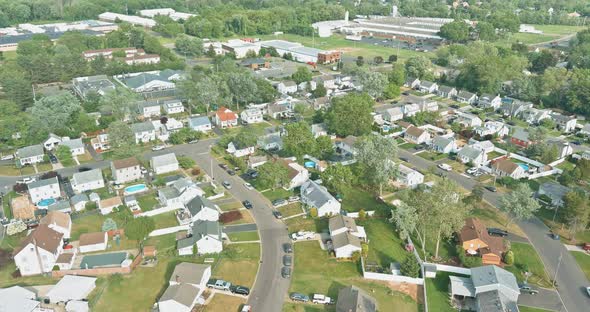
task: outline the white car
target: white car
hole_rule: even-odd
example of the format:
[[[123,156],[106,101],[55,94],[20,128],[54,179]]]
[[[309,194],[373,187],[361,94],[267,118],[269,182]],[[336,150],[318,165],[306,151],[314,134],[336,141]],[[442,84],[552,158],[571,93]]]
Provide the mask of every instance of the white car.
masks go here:
[[[159,151],[164,149],[167,147],[164,145],[157,145],[152,147],[152,151]]]
[[[250,305],[244,305],[242,308],[241,312],[252,312],[252,309]]]
[[[0,160],[10,160],[14,159],[14,155],[10,154],[12,155],[6,155],[1,157]]]
[[[326,296],[322,294],[314,294],[313,297],[312,302],[316,304],[333,304],[334,302],[331,298]]]
[[[452,169],[452,167],[450,165],[446,164],[442,163],[444,164],[439,164],[436,166],[442,170],[447,171],[451,171]]]
[[[299,231],[297,232],[292,234],[291,236],[294,241],[306,240],[310,240],[314,238],[315,237],[315,233],[308,231]]]
[[[254,188],[251,184],[246,182],[245,184],[244,182],[244,186],[249,190],[253,190]]]
[[[36,178],[34,177],[26,177],[21,180],[17,181],[17,183],[22,184],[29,184],[36,181]]]

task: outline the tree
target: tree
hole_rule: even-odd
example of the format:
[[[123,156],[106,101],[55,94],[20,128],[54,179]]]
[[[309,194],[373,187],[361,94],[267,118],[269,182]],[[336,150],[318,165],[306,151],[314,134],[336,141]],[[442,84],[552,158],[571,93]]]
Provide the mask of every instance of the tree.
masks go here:
[[[375,56],[374,59],[374,63],[378,65],[382,63],[383,63],[384,60],[383,57],[379,56]]]
[[[587,225],[590,220],[590,208],[588,204],[588,198],[584,193],[576,191],[571,191],[566,193],[563,200],[564,202],[564,215],[567,222],[570,228],[570,233],[572,238],[575,238],[575,233],[586,228]]]
[[[61,94],[44,97],[41,99],[35,102],[30,112],[32,120],[32,130],[40,132],[57,132],[63,135],[68,133],[68,126],[73,116],[81,110],[80,102],[70,93],[61,93]]]
[[[363,87],[363,91],[369,95],[374,98],[380,98],[382,95],[384,90],[387,85],[388,81],[386,75],[379,72],[373,71],[368,71],[362,73],[359,77],[360,82]]]
[[[390,82],[387,85],[383,92],[383,96],[387,99],[393,99],[399,97],[401,93],[400,86]]]
[[[189,107],[192,108],[198,105],[204,105],[208,112],[210,103],[218,103],[220,96],[220,89],[213,78],[201,75],[201,77],[196,81],[187,79],[177,82],[177,87],[182,95],[189,100]]]
[[[441,27],[439,32],[440,36],[450,41],[455,42],[465,42],[469,39],[470,27],[465,21],[460,19],[457,19],[452,22],[445,24]]]
[[[115,121],[109,125],[108,131],[109,135],[109,143],[114,152],[114,155],[118,158],[125,158],[137,155],[138,151],[137,145],[135,143],[135,136],[129,125],[121,121]]]
[[[531,63],[531,71],[536,73],[540,73],[544,72],[548,68],[553,67],[557,64],[558,60],[551,51],[547,50],[542,50],[539,52],[534,52],[529,54],[529,59]]]
[[[175,144],[181,144],[188,143],[188,142],[200,139],[204,134],[202,132],[198,131],[188,128],[183,128],[178,131],[174,132],[170,134],[169,139],[170,143]]]
[[[137,95],[131,92],[126,90],[117,89],[107,93],[101,97],[99,102],[100,110],[104,112],[112,114],[116,120],[125,120],[127,116],[135,112],[135,106],[138,100]]]
[[[198,56],[202,55],[203,51],[203,43],[201,39],[197,38],[193,38],[183,34],[177,37],[175,43],[175,47],[180,54],[187,56]]]
[[[330,137],[322,135],[316,138],[315,141],[316,148],[315,152],[315,156],[323,160],[328,159],[334,154],[334,145]]]
[[[341,164],[336,164],[328,167],[325,171],[320,174],[320,176],[324,185],[330,192],[338,194],[343,194],[345,190],[349,188],[356,183],[356,178],[349,166],[345,166]]]
[[[415,278],[419,277],[420,273],[420,265],[414,255],[410,253],[411,254],[407,254],[406,258],[404,260],[400,265],[400,271],[402,275],[410,277]]]
[[[136,240],[140,241],[146,238],[150,232],[152,232],[155,228],[155,223],[153,218],[145,217],[137,217],[139,218],[134,218],[127,222],[125,226],[125,234],[129,239]]]
[[[312,80],[312,74],[310,70],[306,67],[304,66],[299,66],[296,71],[297,72],[293,73],[292,78],[297,84],[299,84],[303,82],[308,82]]]
[[[266,188],[272,188],[273,190],[279,187],[281,187],[289,181],[289,171],[286,166],[283,165],[277,161],[271,161],[266,163],[259,167],[258,171],[259,175],[257,179],[259,180],[260,185]]]
[[[323,97],[327,95],[327,90],[323,84],[324,83],[321,83],[317,84],[315,89],[311,92],[313,97],[316,98],[318,98]]]
[[[356,60],[356,65],[359,67],[363,66],[365,62],[364,59],[364,57],[362,56],[358,56]]]
[[[524,183],[518,183],[512,190],[512,191],[501,196],[499,201],[500,203],[500,209],[509,214],[509,218],[506,226],[517,220],[527,219],[532,217],[534,212],[538,210],[540,206],[536,199],[533,196],[533,192],[528,184]]]
[[[332,103],[326,115],[326,123],[330,132],[334,133],[339,136],[344,137],[351,135],[359,136],[370,133],[373,122],[372,112],[373,100],[365,93],[362,94],[350,93],[342,97],[336,97],[332,99]]]
[[[287,135],[283,137],[283,143],[285,151],[299,159],[303,157],[303,155],[307,154],[311,155],[315,154],[317,146],[309,125],[304,121],[288,124],[285,128]]]
[[[550,163],[558,159],[559,154],[558,147],[554,144],[552,144],[548,146],[545,144],[542,145],[546,148],[541,149],[540,157],[540,161],[545,164],[546,164]]]
[[[317,218],[318,216],[318,209],[315,207],[313,207],[309,209],[309,213],[312,218]]]
[[[362,244],[361,242],[361,255],[363,258],[367,258],[369,253],[369,244],[363,242]]]
[[[504,263],[506,263],[508,265],[513,265],[514,263],[514,254],[512,250],[508,250],[504,255]]]
[[[406,74],[404,65],[400,64],[394,64],[392,67],[392,71],[388,73],[388,78],[389,82],[395,84],[393,85],[402,86],[405,82],[406,78]]]
[[[481,203],[483,199],[484,189],[483,185],[479,183],[478,183],[473,188],[469,197],[476,203]]]
[[[357,152],[357,159],[359,164],[363,170],[364,178],[369,184],[379,186],[379,193],[382,194],[384,184],[388,183],[390,179],[394,177],[397,169],[395,164],[397,152],[397,145],[394,140],[377,135],[373,134],[359,138],[355,145]]]
[[[251,129],[245,128],[244,127],[233,139],[234,144],[240,147],[252,147],[256,145],[257,141],[257,134],[255,133]]]
[[[237,103],[241,103],[246,104],[246,103],[255,99],[257,92],[257,86],[249,73],[243,73],[235,72],[229,74],[227,80],[227,85],[231,94],[233,98]]]
[[[113,230],[117,230],[118,228],[116,222],[111,218],[106,218],[102,225],[101,231],[106,232]]]
[[[492,24],[484,21],[478,21],[476,28],[476,31],[480,40],[488,41],[492,42],[497,40],[496,30]]]
[[[406,76],[411,77],[422,79],[430,79],[432,76],[432,63],[427,57],[423,56],[416,56],[410,58],[406,61],[405,68]]]
[[[63,163],[69,163],[73,161],[73,158],[70,147],[69,147],[65,145],[59,145],[56,150],[56,157]]]
[[[418,211],[414,205],[410,205],[402,201],[392,212],[392,219],[402,240],[406,240],[416,229],[418,222],[419,215]]]
[[[391,63],[397,62],[398,58],[398,56],[396,55],[389,55],[388,60]]]
[[[178,159],[179,166],[184,169],[188,169],[194,167],[196,164],[196,162],[191,158],[187,156],[179,156]]]

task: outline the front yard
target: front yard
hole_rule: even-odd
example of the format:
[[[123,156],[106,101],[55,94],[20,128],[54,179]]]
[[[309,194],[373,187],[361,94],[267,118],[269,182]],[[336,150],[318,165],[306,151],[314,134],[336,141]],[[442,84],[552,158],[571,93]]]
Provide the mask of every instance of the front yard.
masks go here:
[[[297,202],[293,203],[279,207],[276,209],[282,214],[283,218],[284,218],[298,214],[302,213],[304,212],[301,206],[301,203]]]
[[[221,293],[216,293],[213,298],[204,309],[205,312],[216,312],[227,311],[229,312],[240,311],[240,309],[246,301],[242,298],[234,296],[219,294]]]
[[[252,287],[258,270],[260,255],[260,244],[256,243],[248,243],[244,244],[232,244],[224,246],[224,251],[219,261],[212,271],[212,277],[226,280],[236,285],[240,285],[248,287]]]
[[[230,241],[234,242],[247,241],[256,241],[260,239],[257,231],[250,231],[248,232],[243,232],[229,233],[227,234],[230,240]]]
[[[302,216],[291,218],[284,221],[287,226],[290,233],[300,231],[311,231],[319,233],[324,231],[328,231],[328,218],[312,218],[306,215]]]
[[[528,268],[528,271],[532,273],[532,276],[528,278],[528,283],[537,285],[541,287],[551,288],[551,283],[544,266],[536,251],[532,245],[524,243],[511,242],[511,249],[513,252],[515,261],[513,265],[504,267],[505,269],[513,273],[519,282],[521,282],[525,280],[524,270]]]
[[[572,251],[570,252],[588,279],[590,279],[590,255],[584,252],[576,251]]]
[[[425,151],[418,154],[417,155],[425,159],[432,161],[436,161],[447,158],[449,156],[446,154],[438,153],[429,151]]]

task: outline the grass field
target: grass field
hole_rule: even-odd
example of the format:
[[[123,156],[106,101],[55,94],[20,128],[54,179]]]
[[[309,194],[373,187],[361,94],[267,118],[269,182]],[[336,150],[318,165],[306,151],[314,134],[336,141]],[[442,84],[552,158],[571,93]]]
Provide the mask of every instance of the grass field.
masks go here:
[[[153,210],[155,206],[159,203],[157,198],[155,196],[155,192],[149,192],[149,193],[136,197],[138,204],[142,211],[148,211]]]
[[[484,222],[487,227],[492,227],[504,229],[516,235],[522,236],[524,237],[525,235],[518,225],[513,222],[506,229],[506,225],[508,220],[506,214],[498,209],[493,207],[487,203],[484,202],[470,212],[470,216],[479,218],[480,220]]]
[[[260,245],[257,243],[248,243],[244,244],[231,244],[225,246],[224,255],[214,268],[212,274],[213,278],[218,278],[226,280],[234,284],[248,287],[252,287],[257,273],[260,256]]]
[[[590,255],[587,254],[583,252],[573,251],[570,252],[575,259],[578,264],[588,279],[590,279]]]
[[[551,287],[551,283],[541,260],[533,246],[529,244],[523,243],[511,242],[511,249],[514,253],[514,257],[515,261],[513,265],[504,267],[505,269],[513,273],[519,282],[525,281],[524,270],[527,266],[532,275],[528,280],[528,283],[537,285],[543,287]]]
[[[519,305],[519,308],[520,312],[552,312],[554,311],[542,309],[525,306]]]
[[[239,213],[240,213],[242,217],[241,218],[231,222],[225,223],[224,224],[224,225],[228,225],[245,224],[255,223],[255,222],[250,212],[246,210],[240,210]]]
[[[26,166],[20,169],[17,168],[13,165],[3,165],[1,166],[0,167],[0,176],[14,176],[27,175],[34,174],[35,172],[33,167],[31,166]]]
[[[457,309],[453,308],[450,303],[449,288],[449,276],[452,274],[445,272],[439,272],[436,274],[436,278],[430,278],[426,279],[426,288],[427,292],[428,306],[429,310],[433,311],[442,312],[450,312],[457,311]]]
[[[230,240],[230,241],[234,242],[247,241],[256,241],[260,239],[257,231],[251,231],[249,232],[245,232],[229,233],[227,234]]]
[[[532,25],[538,30],[540,30],[544,32],[544,34],[551,35],[567,35],[575,33],[585,29],[587,28],[583,26],[577,26],[555,25]]]
[[[293,203],[279,207],[276,209],[282,214],[283,218],[295,215],[303,212],[302,208],[301,207],[301,203],[297,202]]]
[[[384,203],[377,200],[376,195],[369,191],[358,188],[360,187],[353,186],[344,191],[342,195],[342,209],[343,209],[349,212],[357,212],[361,210],[369,211],[374,210],[380,215],[388,214],[390,206]]]
[[[218,205],[221,210],[224,211],[229,211],[236,210],[244,207],[243,206],[239,201],[235,201],[233,202],[221,204]]]
[[[369,239],[369,254],[366,262],[377,262],[381,267],[389,268],[389,264],[393,262],[399,262],[403,261],[408,253],[404,250],[404,242],[399,237],[395,231],[393,225],[381,219],[376,219],[372,220],[368,220],[363,222],[359,221],[358,224],[364,226],[366,232]]]
[[[169,212],[161,214],[151,217],[155,221],[156,229],[158,229],[177,226],[178,224],[174,211],[170,212]]]
[[[239,312],[245,301],[243,298],[232,296],[220,294],[215,294],[213,298],[206,307],[204,311],[207,312]]]
[[[320,232],[328,230],[328,218],[321,218],[312,219],[311,217],[303,216],[295,217],[284,221],[287,226],[290,233],[300,231],[312,231],[320,233]]]

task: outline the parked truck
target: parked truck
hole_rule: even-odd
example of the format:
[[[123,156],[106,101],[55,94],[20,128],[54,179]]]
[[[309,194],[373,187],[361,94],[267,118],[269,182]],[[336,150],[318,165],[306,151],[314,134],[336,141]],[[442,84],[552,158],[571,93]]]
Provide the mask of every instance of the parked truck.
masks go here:
[[[316,304],[334,304],[334,301],[332,300],[333,299],[322,294],[314,294],[313,297],[312,302]]]
[[[223,280],[217,279],[210,279],[207,284],[208,289],[209,288],[212,288],[220,290],[230,291],[231,283]]]

